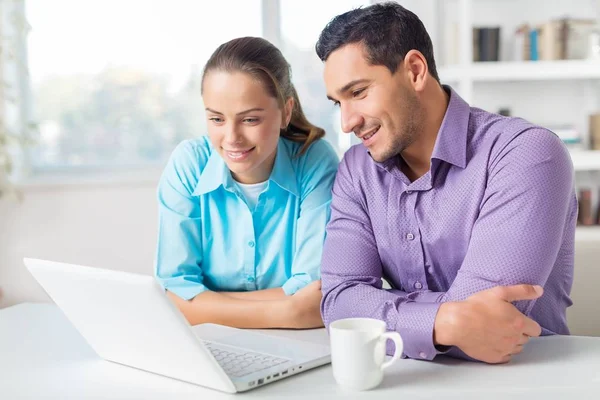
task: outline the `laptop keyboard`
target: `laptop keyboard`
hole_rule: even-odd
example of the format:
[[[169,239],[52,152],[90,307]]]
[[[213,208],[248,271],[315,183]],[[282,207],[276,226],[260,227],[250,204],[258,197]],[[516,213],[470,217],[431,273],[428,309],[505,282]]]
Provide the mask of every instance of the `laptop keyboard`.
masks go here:
[[[287,359],[275,357],[267,354],[254,352],[244,351],[245,350],[222,345],[213,342],[205,341],[203,342],[227,374],[231,377],[240,377],[272,367],[290,361]]]

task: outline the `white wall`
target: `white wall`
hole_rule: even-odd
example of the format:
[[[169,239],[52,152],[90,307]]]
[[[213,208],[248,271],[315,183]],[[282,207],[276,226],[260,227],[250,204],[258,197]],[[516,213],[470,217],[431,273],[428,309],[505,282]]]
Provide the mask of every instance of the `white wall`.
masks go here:
[[[24,301],[46,301],[47,297],[22,264],[22,257],[34,257],[100,267],[124,270],[148,274],[152,274],[156,238],[157,212],[154,181],[144,183],[102,184],[66,186],[29,187],[24,190],[24,198],[21,204],[0,199],[0,290],[4,293],[0,297],[0,308]]]
[[[598,239],[598,235],[587,235],[585,230],[578,231],[578,239],[575,246],[575,262],[574,281],[571,293],[571,298],[574,304],[567,311],[567,319],[572,334],[587,336],[600,336],[600,312],[597,305],[600,303],[600,292],[597,287],[600,282],[600,248]]]

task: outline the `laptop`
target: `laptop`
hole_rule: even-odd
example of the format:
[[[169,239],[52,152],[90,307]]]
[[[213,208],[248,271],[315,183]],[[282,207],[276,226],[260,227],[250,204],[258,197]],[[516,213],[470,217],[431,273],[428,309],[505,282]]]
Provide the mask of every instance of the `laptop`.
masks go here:
[[[277,381],[330,362],[330,352],[329,347],[292,339],[265,335],[260,333],[213,324],[190,325],[174,304],[167,297],[164,290],[154,277],[125,272],[26,258],[24,264],[52,299],[100,357],[109,361],[229,393],[242,392]]]

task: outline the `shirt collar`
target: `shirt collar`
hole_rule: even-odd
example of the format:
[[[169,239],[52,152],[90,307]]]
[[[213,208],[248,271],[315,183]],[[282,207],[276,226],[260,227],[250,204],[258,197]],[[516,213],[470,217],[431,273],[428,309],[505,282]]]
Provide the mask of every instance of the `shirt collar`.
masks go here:
[[[274,166],[269,179],[285,190],[297,196],[299,196],[296,174],[292,164],[292,158],[285,142],[288,139],[280,138],[278,144]]]
[[[466,165],[467,139],[468,129],[470,114],[470,107],[451,87],[443,85],[444,89],[449,93],[450,97],[449,103],[436,139],[431,158],[444,161],[464,169]]]
[[[225,189],[233,191],[235,182],[226,164],[218,152],[213,150],[209,158],[205,167],[202,171],[195,189],[193,195],[202,195],[213,191],[222,185]],[[279,138],[276,155],[272,172],[269,179],[285,190],[297,196],[299,196],[295,173],[289,152],[285,145],[283,138]]]
[[[218,152],[213,150],[209,157],[205,166],[201,173],[193,195],[202,195],[213,191],[222,185],[226,189],[233,190],[234,181],[228,168],[224,161]]]

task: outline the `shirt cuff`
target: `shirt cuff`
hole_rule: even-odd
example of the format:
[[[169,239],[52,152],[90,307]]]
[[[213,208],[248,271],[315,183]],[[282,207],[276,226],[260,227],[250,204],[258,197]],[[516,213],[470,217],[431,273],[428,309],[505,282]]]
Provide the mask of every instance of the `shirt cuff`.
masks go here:
[[[206,286],[200,283],[187,281],[177,280],[171,280],[173,281],[162,282],[163,288],[173,293],[184,300],[188,300],[192,299],[199,294],[207,290]]]
[[[441,302],[441,300],[445,292],[435,292],[427,290],[427,291],[414,292],[409,294],[409,298],[416,301],[420,302],[431,303],[437,303]]]
[[[396,327],[396,331],[399,332],[403,340],[404,348],[404,355],[414,359],[431,360],[438,354],[442,353],[434,346],[433,337],[433,330],[436,316],[441,303],[420,303],[412,302],[400,306],[398,321]],[[388,344],[388,355],[390,349]]]
[[[305,273],[301,273],[295,275],[291,277],[286,281],[282,287],[283,290],[286,295],[292,295],[307,285],[311,282],[310,276]]]
[[[435,292],[428,290],[419,291],[408,293],[400,290],[394,289],[385,289],[390,293],[397,295],[401,297],[405,297],[415,302],[423,302],[436,303],[440,302],[445,292]]]

